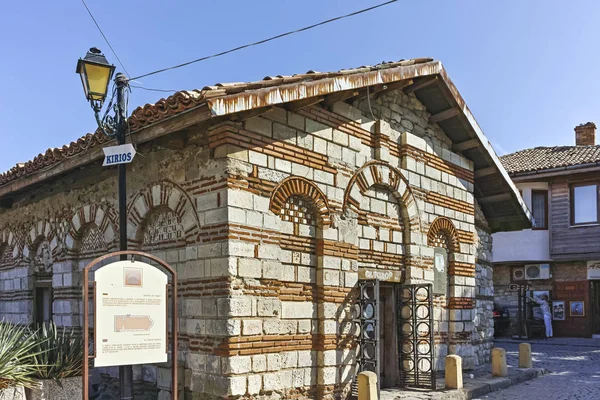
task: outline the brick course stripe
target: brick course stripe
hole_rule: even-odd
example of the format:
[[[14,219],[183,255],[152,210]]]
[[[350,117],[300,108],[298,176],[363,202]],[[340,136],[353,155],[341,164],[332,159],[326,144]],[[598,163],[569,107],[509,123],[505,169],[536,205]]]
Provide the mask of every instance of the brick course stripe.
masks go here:
[[[426,165],[432,167],[466,181],[472,183],[474,182],[474,172],[447,161],[434,154],[428,153],[409,145],[402,145],[398,146],[399,150],[399,155],[403,157],[411,157],[417,161],[422,162]]]
[[[450,297],[448,305],[448,309],[473,309],[475,308],[474,303],[474,299],[470,298],[458,297]]]
[[[474,206],[466,202],[460,201],[448,196],[442,195],[438,193],[432,192],[427,192],[426,197],[426,201],[432,204],[436,205],[471,215],[475,214],[474,213]]]
[[[325,156],[299,146],[293,145],[243,129],[239,127],[228,124],[224,124],[209,132],[209,147],[213,149],[225,144],[231,144],[246,149],[262,153],[324,171],[331,173],[335,175],[338,171],[329,165]]]

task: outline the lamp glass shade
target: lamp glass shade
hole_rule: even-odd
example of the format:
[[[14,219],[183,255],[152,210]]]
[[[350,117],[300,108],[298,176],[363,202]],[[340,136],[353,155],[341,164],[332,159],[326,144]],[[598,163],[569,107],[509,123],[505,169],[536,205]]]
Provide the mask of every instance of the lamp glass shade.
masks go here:
[[[76,72],[80,75],[86,98],[91,101],[97,103],[102,104],[106,97],[109,83],[112,78],[115,69],[114,65],[109,64],[104,56],[97,48],[92,48],[86,55],[84,59],[78,59]]]
[[[89,100],[98,100],[103,101],[107,94],[109,81],[112,76],[111,66],[106,66],[89,63],[84,63],[85,75],[87,82],[87,91],[86,95]]]

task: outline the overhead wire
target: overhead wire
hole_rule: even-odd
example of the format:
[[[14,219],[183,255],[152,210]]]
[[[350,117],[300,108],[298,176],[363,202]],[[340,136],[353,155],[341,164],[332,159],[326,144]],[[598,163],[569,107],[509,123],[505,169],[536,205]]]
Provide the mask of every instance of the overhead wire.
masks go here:
[[[106,36],[100,27],[94,16],[85,1],[86,0],[81,0],[86,9],[96,26],[99,31],[108,45],[115,57],[123,69],[126,75],[129,77],[130,75],[123,64]]]
[[[176,69],[213,58],[215,58],[248,48],[256,46],[288,36],[306,31],[334,22],[361,14],[395,3],[400,0],[391,0],[366,8],[357,11],[332,18],[301,28],[290,31],[280,34],[258,41],[240,46],[224,51],[173,66],[157,70],[131,78],[128,72],[115,51],[110,42],[104,33],[84,0],[82,2],[93,21],[119,63],[128,77],[128,80],[131,81],[149,76]],[[150,91],[168,93],[176,93],[178,90],[150,88],[137,85],[129,85],[130,88],[135,88]],[[127,125],[127,135],[129,135],[133,145],[137,147],[131,135],[129,127]],[[113,95],[105,113],[108,113],[114,97],[114,87],[113,89]]]
[[[309,30],[323,25],[354,16],[397,2],[399,0],[390,0],[383,3],[347,14],[333,18],[311,25],[298,29],[290,31],[265,39],[233,48],[222,52],[217,53],[180,64],[157,70],[141,75],[135,77],[130,79],[137,79],[153,75],[193,64],[199,62],[218,57],[244,49],[262,44],[281,38],[294,34]]]
[[[144,90],[149,91],[161,92],[170,93],[176,93],[177,91],[178,90],[166,89],[147,88],[146,87],[135,85],[129,85],[130,87]]]

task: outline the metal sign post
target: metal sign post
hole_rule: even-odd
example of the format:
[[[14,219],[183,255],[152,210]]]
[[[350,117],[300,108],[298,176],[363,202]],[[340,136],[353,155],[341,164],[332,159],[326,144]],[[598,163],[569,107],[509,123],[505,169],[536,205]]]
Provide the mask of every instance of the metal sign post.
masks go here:
[[[171,399],[178,400],[178,377],[177,351],[178,345],[177,306],[177,272],[164,261],[150,254],[139,251],[117,251],[95,259],[83,269],[83,282],[84,322],[83,387],[82,400],[88,400],[89,392],[89,360],[94,358],[95,366],[119,366],[145,363],[166,362],[168,358],[168,292],[171,287],[171,320],[172,326],[171,349],[172,370]],[[93,293],[94,314],[93,351],[89,355],[89,291],[90,287],[89,274],[97,265],[112,257],[119,257],[120,261],[108,264],[96,269],[96,275],[92,285]],[[149,259],[166,269],[171,275],[171,284],[167,280],[166,275],[155,266],[137,260],[126,261],[128,257],[136,256]],[[136,332],[135,344],[131,342],[132,332]],[[97,318],[101,310],[102,319]],[[132,389],[130,397],[134,398]],[[98,323],[102,324],[100,330]],[[135,355],[135,360],[130,359]]]

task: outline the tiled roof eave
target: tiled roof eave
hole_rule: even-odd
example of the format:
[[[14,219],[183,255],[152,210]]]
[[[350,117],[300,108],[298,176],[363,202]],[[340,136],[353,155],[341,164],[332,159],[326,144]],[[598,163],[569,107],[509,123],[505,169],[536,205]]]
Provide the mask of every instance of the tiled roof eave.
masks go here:
[[[417,65],[428,64],[442,64],[430,58],[417,58],[395,62],[388,62],[372,66],[364,66],[354,69],[341,70],[337,72],[320,72],[310,71],[292,76],[267,76],[263,80],[244,83],[218,83],[212,86],[206,86],[201,90],[181,91],[160,100],[154,104],[147,104],[134,110],[128,120],[130,132],[134,133],[160,122],[193,110],[202,106],[207,100],[262,89],[270,91],[277,90],[277,86],[296,84],[300,82],[317,81],[336,77],[338,82],[349,76],[369,71],[379,72],[400,67],[407,68]],[[10,193],[9,184],[30,175],[52,168],[70,158],[83,154],[98,145],[106,143],[111,140],[97,131],[86,135],[76,141],[57,149],[49,149],[27,162],[18,164],[4,173],[0,173],[0,196]],[[426,65],[422,74],[426,76]],[[279,103],[286,101],[284,96]],[[28,185],[17,185],[21,188]]]

